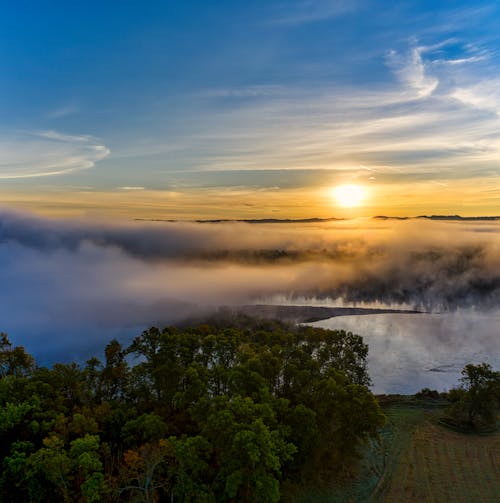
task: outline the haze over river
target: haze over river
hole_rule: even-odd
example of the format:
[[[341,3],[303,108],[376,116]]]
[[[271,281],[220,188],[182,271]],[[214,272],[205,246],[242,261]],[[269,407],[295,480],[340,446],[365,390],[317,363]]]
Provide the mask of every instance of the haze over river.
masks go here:
[[[496,369],[500,364],[500,310],[490,311],[460,310],[455,312],[435,314],[380,314],[341,316],[310,323],[311,326],[350,331],[361,335],[369,346],[368,365],[373,384],[372,389],[375,394],[388,393],[412,394],[425,387],[442,391],[457,385],[461,370],[468,363],[488,362]]]

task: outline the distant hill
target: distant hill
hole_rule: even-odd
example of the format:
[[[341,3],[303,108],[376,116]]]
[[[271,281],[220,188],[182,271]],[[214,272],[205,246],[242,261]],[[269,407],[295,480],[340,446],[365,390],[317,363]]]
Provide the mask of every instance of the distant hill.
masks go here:
[[[274,218],[252,219],[204,219],[192,220],[192,222],[199,223],[238,223],[261,224],[273,224],[306,223],[316,223],[336,221],[341,221],[346,219],[330,217],[332,218],[315,218],[293,219],[278,219]],[[147,219],[137,218],[133,220],[140,221],[171,222],[180,222],[180,220],[166,219]]]
[[[500,221],[500,216],[485,216],[463,217],[459,215],[422,215],[414,217],[387,216],[386,216],[381,215],[373,217],[373,219],[380,220],[408,220],[423,219],[427,220],[450,221]]]
[[[238,223],[261,224],[283,224],[306,223],[323,223],[339,221],[345,221],[350,219],[332,217],[326,218],[315,218],[291,219],[265,218],[257,219],[200,219],[186,221],[194,223]],[[425,220],[448,221],[500,221],[500,216],[481,216],[465,217],[458,215],[430,215],[408,216],[392,216],[378,215],[371,218],[375,220],[416,220],[421,219]],[[170,223],[183,222],[187,220],[165,219],[157,219],[135,218],[134,221],[166,222]]]

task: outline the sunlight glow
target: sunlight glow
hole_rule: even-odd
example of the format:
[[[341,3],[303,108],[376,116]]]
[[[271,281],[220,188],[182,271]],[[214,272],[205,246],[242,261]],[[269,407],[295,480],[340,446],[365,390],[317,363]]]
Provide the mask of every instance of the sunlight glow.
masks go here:
[[[337,205],[346,208],[350,208],[360,206],[366,197],[366,189],[360,185],[350,184],[340,185],[332,189],[332,195],[336,201]]]

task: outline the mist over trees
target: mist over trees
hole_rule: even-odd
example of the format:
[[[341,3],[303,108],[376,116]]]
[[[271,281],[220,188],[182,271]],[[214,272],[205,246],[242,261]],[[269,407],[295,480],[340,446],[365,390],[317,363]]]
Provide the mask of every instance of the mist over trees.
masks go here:
[[[363,441],[376,436],[385,418],[367,386],[370,382],[366,367],[367,347],[361,337],[351,333],[306,327],[292,328],[277,322],[240,318],[229,325],[222,323],[181,328],[149,329],[134,339],[127,349],[114,339],[106,346],[104,362],[92,357],[83,367],[74,363],[56,364],[51,368],[38,367],[22,347],[14,347],[3,333],[0,350],[0,455],[1,459],[0,500],[6,502],[33,501],[146,501],[208,502],[241,501],[278,502],[281,485],[285,480],[308,481],[335,477],[352,469]]]

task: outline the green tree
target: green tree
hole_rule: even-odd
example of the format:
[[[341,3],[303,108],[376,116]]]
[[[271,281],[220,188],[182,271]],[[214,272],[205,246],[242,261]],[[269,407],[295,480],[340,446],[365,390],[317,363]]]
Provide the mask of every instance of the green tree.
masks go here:
[[[42,448],[30,455],[27,461],[27,477],[31,499],[35,501],[47,501],[56,500],[66,503],[72,502],[71,493],[70,474],[72,466],[71,460],[64,448],[64,444],[61,438],[54,434],[44,439]]]
[[[30,375],[35,368],[35,362],[32,356],[27,353],[24,348],[19,346],[13,347],[6,333],[1,332],[0,335],[0,378],[10,375],[18,377]]]
[[[228,323],[182,328],[151,329],[138,336],[126,350],[114,339],[105,348],[105,364],[94,358],[82,368],[76,363],[55,363],[52,368],[36,367],[23,348],[13,348],[5,334],[0,340],[0,501],[48,501],[111,502],[131,499],[149,502],[173,498],[180,502],[278,502],[281,483],[287,479],[306,481],[320,473],[330,476],[350,467],[363,441],[376,435],[384,416],[367,386],[369,380],[366,368],[367,346],[360,337],[347,332],[288,326],[281,323],[237,318]],[[481,403],[485,391],[492,397],[490,368],[482,368],[482,375],[469,368],[459,402]],[[472,417],[487,417],[486,413],[476,405]],[[137,357],[135,365],[129,367],[129,357]],[[480,377],[486,373],[488,386]]]
[[[213,478],[213,474],[210,465],[210,460],[212,453],[212,447],[209,441],[201,435],[191,437],[184,436],[180,438],[170,437],[169,440],[173,448],[173,453],[174,461],[170,469],[173,478],[172,485],[173,483],[172,491],[177,501],[184,503],[215,503],[215,498],[210,487],[210,482]]]
[[[101,501],[102,494],[104,489],[103,465],[100,459],[99,452],[100,439],[98,435],[92,435],[86,434],[86,435],[71,442],[69,453],[72,463],[72,467],[76,488],[85,499],[89,502],[94,502]]]
[[[285,438],[285,430],[279,427],[273,410],[270,404],[256,403],[251,399],[238,396],[230,399],[224,395],[214,399],[208,411],[203,425],[202,434],[211,442],[218,471],[214,482],[217,501],[229,501],[233,499],[243,502],[277,502],[280,496],[279,487],[282,464],[291,459],[297,448]]]
[[[495,426],[497,413],[500,406],[500,372],[494,371],[490,365],[486,363],[482,363],[477,365],[471,364],[466,365],[462,371],[461,385],[462,393],[457,394],[458,400],[452,408],[451,414],[454,419],[466,424],[469,429],[476,429],[484,427],[490,428]]]
[[[158,441],[166,436],[168,427],[164,420],[161,417],[154,413],[145,413],[136,418],[130,420],[126,422],[122,429],[122,437],[126,446],[133,447],[150,442]]]
[[[128,365],[126,359],[126,353],[119,342],[115,338],[105,347],[105,353],[106,363],[101,372],[101,378],[100,389],[103,395],[103,399],[111,401],[116,400],[121,400],[125,394],[129,376],[128,371]]]
[[[27,488],[28,484],[27,475],[28,463],[28,458],[30,454],[34,449],[33,443],[26,441],[17,441],[12,444],[9,454],[3,459],[0,477],[0,501],[16,503],[20,501],[29,501],[29,496]]]

